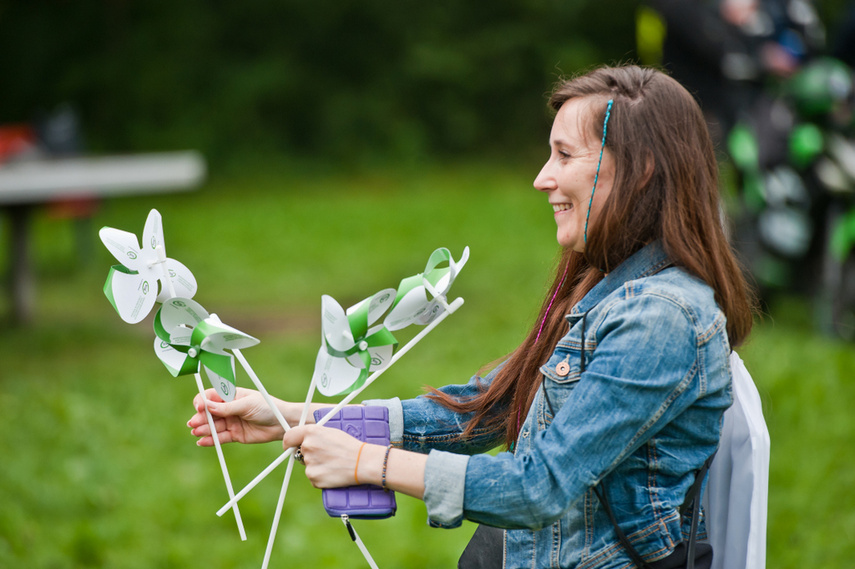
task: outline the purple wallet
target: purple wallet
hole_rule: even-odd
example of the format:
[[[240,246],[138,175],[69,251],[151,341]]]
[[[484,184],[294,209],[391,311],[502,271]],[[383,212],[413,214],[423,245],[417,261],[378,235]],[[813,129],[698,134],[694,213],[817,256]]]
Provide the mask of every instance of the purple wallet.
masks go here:
[[[339,517],[346,514],[349,518],[364,519],[380,519],[394,516],[396,509],[395,492],[383,490],[380,486],[365,484],[342,488],[323,489],[322,494],[324,508],[331,517]],[[344,408],[327,422],[325,426],[342,430],[361,441],[386,447],[390,442],[388,408],[380,406],[353,406]],[[333,407],[317,409],[313,414],[316,422],[323,418]]]

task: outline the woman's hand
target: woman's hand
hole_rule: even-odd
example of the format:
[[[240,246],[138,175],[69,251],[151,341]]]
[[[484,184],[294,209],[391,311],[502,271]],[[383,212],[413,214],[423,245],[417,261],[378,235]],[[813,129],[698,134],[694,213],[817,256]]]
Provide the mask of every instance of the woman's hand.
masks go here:
[[[300,447],[304,459],[306,476],[315,488],[329,488],[349,486],[356,484],[383,484],[384,457],[387,457],[385,484],[387,488],[420,499],[424,496],[424,474],[427,455],[392,448],[387,456],[386,447],[373,444],[365,444],[348,434],[338,429],[314,425],[307,425],[289,430],[283,437],[283,448]]]
[[[376,463],[378,473],[385,448],[377,445],[366,444],[338,429],[312,425],[294,428],[284,434],[283,445],[285,449],[300,446],[306,468],[306,476],[315,488],[332,488],[374,482],[372,466]],[[357,459],[359,469],[357,474]]]
[[[207,390],[205,396],[208,400],[208,409],[214,417],[214,423],[220,443],[238,442],[247,444],[269,442],[282,438],[284,431],[261,394],[256,391],[238,387],[234,401],[224,402],[213,389]],[[201,396],[197,394],[193,401],[196,412],[186,424],[191,428],[191,434],[199,438],[196,445],[208,447],[214,445]],[[289,406],[286,402],[274,399],[281,412]],[[287,421],[289,416],[283,412]]]

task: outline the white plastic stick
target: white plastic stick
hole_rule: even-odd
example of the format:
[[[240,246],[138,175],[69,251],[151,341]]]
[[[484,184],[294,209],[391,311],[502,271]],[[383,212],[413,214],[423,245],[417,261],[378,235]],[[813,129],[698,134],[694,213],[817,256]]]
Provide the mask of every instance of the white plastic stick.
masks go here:
[[[293,469],[294,457],[292,453],[288,463],[275,513],[273,522],[268,540],[267,549],[262,569],[266,569],[278,529],[278,525],[284,503],[284,499],[288,488]],[[307,394],[306,400],[301,415],[299,425],[304,425],[307,419],[316,385],[314,373]]]
[[[196,372],[195,376],[196,382],[205,410],[221,469],[230,499],[234,500],[234,492],[220,443],[217,434],[216,428],[213,417],[207,407],[207,400],[201,378],[200,374]],[[240,537],[243,542],[247,540],[239,509],[235,501],[233,508],[236,522],[238,526]]]
[[[316,425],[322,426],[376,380],[384,371],[388,369],[450,314],[457,310],[464,302],[463,298],[458,298],[449,305],[447,310],[440,315],[415,336],[392,357],[388,366],[373,373],[360,388],[350,393],[338,404],[331,409]],[[230,508],[233,503],[241,498],[253,488],[277,466],[287,458],[288,454],[293,452],[293,449],[288,449],[266,468],[231,500],[227,503],[216,513],[220,517]]]
[[[267,569],[272,551],[284,502],[292,472],[294,463],[294,458],[292,453],[288,462],[285,475],[279,497],[267,544],[265,555],[261,569]]]
[[[316,390],[316,378],[314,373],[308,390],[307,395],[301,415],[299,423],[300,426],[305,425],[307,420],[315,390]]]
[[[162,245],[158,245],[155,249],[158,259],[158,260],[150,264],[160,264],[164,275],[163,280],[164,285],[169,293],[169,298],[175,298],[177,295],[171,278],[166,265],[167,258],[165,254],[165,250]]]
[[[239,349],[234,349],[233,352],[253,383],[264,398],[277,420],[286,432],[290,430],[290,426],[285,419],[267,391]]]
[[[289,448],[277,458],[260,473],[251,482],[235,495],[236,496],[219,510],[217,512],[217,516],[221,516],[231,508],[233,504],[241,499],[250,491],[262,480],[292,454],[293,454],[294,448]]]

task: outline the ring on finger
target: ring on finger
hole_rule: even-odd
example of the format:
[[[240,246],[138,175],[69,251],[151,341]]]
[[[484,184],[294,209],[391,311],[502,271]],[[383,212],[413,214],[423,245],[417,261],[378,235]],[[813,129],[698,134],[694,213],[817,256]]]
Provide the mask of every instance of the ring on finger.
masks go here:
[[[302,454],[301,446],[296,447],[296,448],[294,452],[294,456],[295,460],[296,460],[302,464],[305,464],[304,459],[303,452]]]

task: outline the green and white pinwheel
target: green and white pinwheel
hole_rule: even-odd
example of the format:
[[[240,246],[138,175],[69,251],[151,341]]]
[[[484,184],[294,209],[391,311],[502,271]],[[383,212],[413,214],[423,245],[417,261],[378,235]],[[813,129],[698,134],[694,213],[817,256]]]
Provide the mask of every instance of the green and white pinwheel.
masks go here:
[[[316,423],[321,426],[352,401],[445,319],[463,304],[463,297],[449,303],[446,297],[454,280],[469,258],[468,246],[457,263],[446,248],[436,249],[429,258],[425,272],[402,280],[398,289],[385,289],[345,310],[333,298],[326,295],[322,297],[322,342],[300,420],[300,426],[306,423],[315,389],[327,396],[345,396]],[[265,568],[268,561],[293,466],[293,449],[287,449],[216,513],[222,515],[284,461],[289,460],[283,483],[265,557]],[[399,330],[411,324],[420,324],[424,327],[400,348],[392,330]]]
[[[153,208],[147,218],[143,232],[142,248],[133,233],[109,227],[102,228],[98,234],[108,250],[121,264],[111,267],[104,288],[104,293],[117,312],[124,321],[133,324],[140,322],[148,315],[156,302],[161,302],[171,297],[192,298],[197,289],[196,280],[188,268],[178,261],[166,257],[161,214]]]
[[[222,323],[215,314],[210,314],[197,302],[184,298],[173,298],[164,302],[156,315],[154,322],[155,337],[154,346],[156,355],[174,377],[197,373],[203,367],[212,386],[224,401],[232,401],[235,395],[235,373],[234,356],[225,350],[238,350],[256,345],[259,340]]]
[[[313,381],[324,396],[334,396],[348,393],[360,387],[371,372],[387,367],[398,341],[380,321],[395,299],[395,290],[390,288],[381,291],[353,306],[345,311],[336,300],[327,295],[322,295],[322,345],[317,355]]]
[[[438,248],[429,257],[424,273],[403,279],[398,287],[394,304],[384,321],[386,328],[393,331],[401,329],[412,324],[427,325],[446,310],[446,297],[455,279],[469,259],[469,248],[465,247],[459,261],[455,261],[447,248]]]

